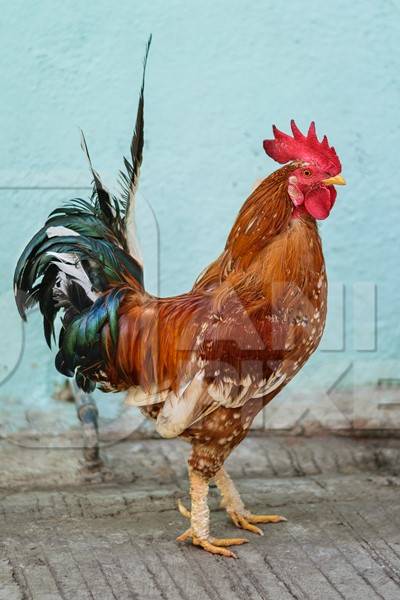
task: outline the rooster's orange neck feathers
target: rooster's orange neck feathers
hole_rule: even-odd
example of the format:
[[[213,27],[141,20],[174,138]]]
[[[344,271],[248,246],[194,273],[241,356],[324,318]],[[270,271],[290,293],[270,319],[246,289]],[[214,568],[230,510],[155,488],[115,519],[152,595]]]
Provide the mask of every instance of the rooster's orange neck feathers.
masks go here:
[[[311,255],[318,258],[317,262],[322,264],[322,250],[315,220],[311,218],[305,213],[299,218],[293,219],[293,205],[288,194],[288,179],[295,166],[291,164],[281,168],[266,178],[252,193],[243,205],[228,237],[224,251],[218,260],[211,264],[201,276],[195,285],[196,289],[210,289],[224,282],[229,286],[240,280],[240,288],[249,277],[252,281],[251,286],[254,291],[254,276],[263,287],[266,281],[276,281],[280,277],[281,281],[289,279],[302,287],[304,280],[302,273],[307,270],[319,270],[319,265],[309,265],[310,245],[314,247]],[[300,272],[296,278],[296,271]]]

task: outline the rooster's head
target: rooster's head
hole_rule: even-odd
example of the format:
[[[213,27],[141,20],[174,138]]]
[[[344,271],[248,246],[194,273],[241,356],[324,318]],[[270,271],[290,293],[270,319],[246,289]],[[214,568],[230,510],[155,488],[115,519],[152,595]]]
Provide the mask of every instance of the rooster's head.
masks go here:
[[[274,140],[265,140],[263,144],[265,152],[272,158],[282,164],[289,162],[293,164],[293,168],[288,179],[288,193],[293,203],[295,212],[307,211],[314,219],[324,219],[328,217],[336,198],[336,192],[335,185],[345,185],[345,181],[341,174],[341,164],[334,148],[330,146],[326,136],[319,142],[315,129],[315,123],[312,122],[306,136],[301,132],[293,119],[291,122],[292,136],[284,133],[273,126]]]

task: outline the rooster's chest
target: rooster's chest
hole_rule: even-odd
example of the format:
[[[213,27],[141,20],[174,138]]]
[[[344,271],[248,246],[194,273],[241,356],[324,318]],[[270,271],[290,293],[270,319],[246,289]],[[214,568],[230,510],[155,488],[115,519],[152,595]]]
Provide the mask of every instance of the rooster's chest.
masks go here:
[[[324,267],[320,272],[308,289],[305,290],[297,305],[288,313],[288,326],[283,355],[277,370],[285,375],[285,384],[292,379],[318,347],[325,327],[327,308],[327,282]]]

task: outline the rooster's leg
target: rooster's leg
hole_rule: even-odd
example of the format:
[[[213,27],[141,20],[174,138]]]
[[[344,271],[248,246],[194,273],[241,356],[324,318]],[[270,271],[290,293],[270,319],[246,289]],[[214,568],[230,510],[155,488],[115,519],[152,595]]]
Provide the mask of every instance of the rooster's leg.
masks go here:
[[[232,480],[223,467],[215,474],[214,480],[222,495],[222,505],[226,510],[235,525],[241,528],[263,536],[263,531],[259,528],[254,524],[267,523],[277,523],[288,519],[279,515],[255,515],[246,509],[244,504]]]
[[[209,529],[210,514],[207,500],[209,484],[207,479],[202,475],[192,470],[189,471],[190,481],[191,509],[191,514],[180,504],[180,509],[182,514],[191,519],[191,527],[176,539],[179,541],[185,541],[191,538],[193,544],[202,548],[211,553],[236,558],[236,555],[226,546],[236,545],[240,545],[249,541],[243,538],[235,538],[225,539],[215,538],[210,536]]]

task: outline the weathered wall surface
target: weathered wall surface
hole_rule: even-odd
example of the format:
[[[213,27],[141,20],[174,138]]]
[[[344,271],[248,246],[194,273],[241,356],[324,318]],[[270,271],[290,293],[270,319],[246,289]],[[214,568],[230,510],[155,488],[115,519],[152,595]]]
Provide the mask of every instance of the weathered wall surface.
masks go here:
[[[232,221],[254,182],[276,167],[262,152],[261,140],[270,134],[272,121],[284,130],[293,116],[303,128],[314,118],[320,133],[327,133],[341,156],[348,187],[340,189],[335,211],[321,227],[331,287],[329,325],[320,351],[307,365],[293,389],[329,389],[341,377],[341,386],[375,384],[378,379],[398,378],[400,274],[398,255],[399,224],[398,157],[399,142],[400,60],[397,49],[400,32],[399,3],[389,1],[277,2],[256,0],[251,2],[181,2],[177,0],[144,2],[66,2],[56,5],[48,0],[28,4],[19,0],[2,6],[0,184],[1,212],[0,314],[1,322],[0,371],[3,423],[16,423],[51,407],[63,416],[72,412],[51,399],[58,378],[42,337],[39,316],[34,314],[24,334],[11,295],[12,272],[19,252],[49,212],[64,199],[88,194],[89,175],[79,145],[78,125],[84,129],[96,167],[108,182],[113,182],[129,143],[136,104],[143,51],[148,33],[153,33],[146,97],[146,146],[141,191],[140,219],[149,288],[166,296],[188,289],[201,269],[219,253]],[[156,224],[146,203],[150,203],[156,216]],[[157,249],[157,225],[160,233],[159,254]]]

